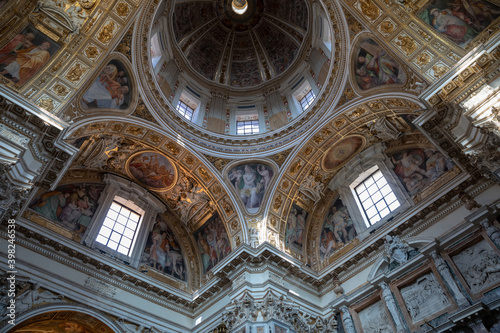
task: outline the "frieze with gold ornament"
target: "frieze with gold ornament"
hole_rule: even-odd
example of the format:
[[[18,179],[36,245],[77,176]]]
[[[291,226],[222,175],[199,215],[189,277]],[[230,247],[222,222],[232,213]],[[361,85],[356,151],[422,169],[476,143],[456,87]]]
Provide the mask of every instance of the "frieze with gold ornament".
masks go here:
[[[419,35],[424,41],[429,42],[431,41],[433,37],[429,32],[425,30],[416,23],[412,21],[411,23],[410,21],[409,27]]]
[[[381,11],[379,7],[371,0],[359,0],[357,4],[357,9],[360,10],[363,15],[370,21],[374,21],[381,15]]]
[[[222,171],[224,168],[231,160],[213,156],[211,155],[203,154],[208,161],[213,165],[215,166],[218,171]]]
[[[378,26],[378,31],[385,37],[389,37],[393,32],[397,30],[398,26],[390,17],[388,17],[382,21]]]
[[[114,8],[114,11],[120,19],[126,20],[131,13],[131,9],[129,4],[124,1],[118,1]]]
[[[52,86],[48,89],[51,91],[57,96],[61,99],[64,99],[70,94],[71,90],[70,88],[61,82],[56,82],[52,84]]]
[[[79,84],[89,71],[90,68],[82,62],[78,60],[76,60],[63,74],[63,78],[64,78],[68,81],[75,86]]]
[[[61,103],[57,102],[54,98],[45,94],[44,94],[36,100],[35,104],[42,108],[51,113],[55,113],[54,112]]]
[[[449,69],[449,68],[446,64],[441,61],[436,62],[438,63],[433,64],[429,70],[425,73],[427,74],[435,79],[440,79]]]
[[[95,43],[90,42],[85,48],[83,52],[83,56],[87,59],[93,62],[94,62],[99,59],[99,58],[102,53],[101,49],[94,44]]]
[[[404,55],[408,57],[412,55],[420,46],[419,42],[418,44],[408,33],[404,32],[400,32],[392,41],[392,44],[396,46],[399,50],[401,50]]]
[[[117,32],[121,27],[117,22],[112,19],[108,18],[102,26],[94,38],[101,43],[105,45],[108,45]]]
[[[32,99],[32,98],[38,91],[38,89],[34,87],[31,87],[25,91],[23,95],[24,97],[28,99]]]
[[[426,67],[434,58],[434,56],[429,50],[425,49],[423,51],[414,58],[413,63],[421,69]]]

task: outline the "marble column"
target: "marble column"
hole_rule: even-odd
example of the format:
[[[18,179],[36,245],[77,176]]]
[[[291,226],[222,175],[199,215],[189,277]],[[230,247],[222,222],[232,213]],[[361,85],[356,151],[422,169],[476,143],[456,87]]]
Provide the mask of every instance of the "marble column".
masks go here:
[[[345,333],[354,333],[356,332],[354,326],[352,318],[347,307],[348,306],[343,305],[340,309],[342,313],[342,319]]]
[[[452,274],[444,259],[436,251],[432,251],[431,256],[437,269],[442,277],[453,293],[455,297],[460,308],[464,308],[470,305],[470,303],[460,289],[453,278]]]
[[[387,283],[383,282],[380,285],[382,289],[382,295],[385,303],[390,312],[396,326],[396,329],[398,333],[406,332],[405,326],[403,321],[398,310],[397,306],[391,291]]]

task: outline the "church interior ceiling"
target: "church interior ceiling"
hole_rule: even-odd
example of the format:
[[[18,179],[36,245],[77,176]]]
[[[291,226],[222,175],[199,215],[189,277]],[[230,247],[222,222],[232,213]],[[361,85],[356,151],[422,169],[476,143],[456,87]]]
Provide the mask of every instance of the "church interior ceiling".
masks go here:
[[[333,267],[338,260],[360,244],[358,233],[336,182],[361,154],[377,150],[412,205],[426,207],[426,198],[447,182],[454,183],[453,196],[475,180],[467,179],[468,163],[458,151],[453,160],[440,152],[446,144],[434,145],[413,121],[430,107],[461,96],[463,85],[482,69],[476,66],[426,102],[420,94],[451,73],[469,51],[488,42],[499,30],[500,7],[484,0],[477,0],[469,9],[452,0],[393,0],[297,1],[294,8],[288,1],[252,1],[256,16],[242,23],[224,16],[226,2],[153,0],[6,0],[0,6],[0,82],[64,126],[64,141],[79,150],[58,185],[51,188],[37,188],[23,216],[35,223],[79,244],[106,188],[105,178],[110,174],[139,185],[164,204],[165,210],[158,214],[149,230],[138,271],[176,288],[193,293],[215,276],[210,272],[236,248],[253,240],[269,243],[308,266],[318,277],[316,284],[353,267],[355,261]],[[277,107],[276,125],[266,125],[264,133],[248,137],[232,135],[225,128],[233,115],[225,104],[244,101],[261,105],[265,110]],[[181,84],[194,86],[191,81],[199,85],[200,99],[214,99],[198,111],[208,119],[195,124],[180,116],[172,102]],[[293,116],[284,92],[299,80],[292,75],[310,76],[317,93],[315,104],[306,112]],[[175,246],[174,263],[167,268],[160,258],[149,257],[154,238],[168,237]],[[152,31],[162,26],[165,67],[156,71],[151,64]],[[319,17],[326,21],[331,39],[331,52],[323,52],[315,41]],[[44,319],[44,326],[79,325],[74,314],[60,312]],[[444,30],[443,13],[450,11],[460,12],[468,25]],[[14,51],[38,55],[31,68],[15,68]],[[438,209],[439,205],[424,211],[399,229],[400,233]],[[112,83],[114,98],[98,98],[105,80]],[[382,242],[379,238],[357,254],[362,257],[374,252]],[[218,239],[218,253],[209,252],[207,237],[213,233]],[[163,73],[188,73],[184,79],[166,83]],[[380,59],[378,73],[366,69],[372,58]],[[341,233],[334,229],[335,217],[347,221]],[[243,181],[245,175],[253,175],[255,186],[247,189]],[[316,73],[310,66],[313,58],[323,63]],[[88,213],[72,216],[77,209],[66,209],[70,203]],[[56,206],[46,205],[62,198],[69,204]],[[435,140],[448,141],[436,128]],[[487,57],[498,61],[498,50]],[[414,170],[405,169],[405,163],[414,163]]]

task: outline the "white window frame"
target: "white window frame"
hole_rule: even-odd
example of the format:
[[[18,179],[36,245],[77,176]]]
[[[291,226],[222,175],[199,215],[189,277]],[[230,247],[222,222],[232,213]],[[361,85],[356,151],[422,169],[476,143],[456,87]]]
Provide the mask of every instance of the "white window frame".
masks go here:
[[[370,219],[367,212],[366,207],[364,207],[357,191],[358,186],[366,181],[371,177],[378,172],[380,172],[385,180],[391,191],[391,193],[395,195],[393,190],[382,172],[378,167],[379,166],[375,166],[360,175],[350,186],[357,204],[359,208],[362,213],[367,229],[383,220],[386,216],[390,215],[393,211],[397,210],[401,204],[396,196],[396,200],[398,201],[398,206],[393,209],[392,210],[385,200],[385,197],[382,198],[386,204],[386,206],[390,211],[389,213],[381,217],[382,218],[379,221],[373,222]],[[375,208],[379,214],[381,216],[379,209],[378,209],[374,203]],[[377,184],[374,185],[378,186]]]
[[[181,100],[179,98],[176,109],[179,113],[181,115],[187,120],[192,121],[193,119],[194,114],[195,110],[193,109]],[[187,116],[187,113],[190,112],[190,117]]]
[[[99,200],[99,206],[94,217],[82,238],[82,243],[101,252],[123,261],[136,268],[139,266],[141,254],[144,248],[147,237],[150,230],[158,213],[162,213],[165,209],[163,203],[145,189],[137,184],[117,176],[106,174],[103,181],[107,184]],[[135,235],[135,239],[127,256],[110,248],[96,241],[97,237],[108,212],[110,205],[119,197],[120,202],[133,210],[139,210],[143,212],[142,218]]]
[[[313,104],[315,99],[316,99],[316,95],[313,90],[312,87],[311,89],[299,102],[303,111],[305,111]],[[305,99],[306,101],[304,104],[303,102]],[[305,104],[306,104],[305,108],[304,105]],[[312,97],[309,96],[313,95],[312,96]]]
[[[138,220],[134,229],[130,245],[126,254],[128,256],[133,249],[137,240],[138,232],[140,229],[142,222],[143,222],[144,210],[139,207],[129,200],[127,200],[119,196],[115,196],[113,200],[106,213],[105,219],[101,226],[99,230],[97,238],[97,242],[105,246],[109,247],[109,243],[111,239],[111,235],[114,233],[121,235],[120,240],[118,243],[118,247],[123,246],[122,241],[124,236],[128,238],[124,233],[125,229],[132,229],[128,227],[129,218],[125,223],[118,222],[118,218],[122,213],[123,209],[127,210],[139,216]],[[107,236],[101,233],[105,227],[106,220],[113,223],[113,229],[108,224],[107,228],[111,230],[110,235]],[[117,223],[122,224],[124,228],[123,232],[117,231],[115,227]],[[118,212],[111,208],[116,204],[120,207],[120,211]],[[106,244],[99,241],[99,237],[106,239]],[[116,218],[110,217],[110,214],[116,213]],[[117,250],[118,252],[123,253]]]
[[[372,232],[384,225],[386,222],[407,209],[412,205],[412,201],[392,170],[392,164],[384,152],[386,147],[381,143],[378,143],[367,148],[355,158],[350,161],[340,170],[337,173],[330,183],[329,188],[333,191],[338,190],[340,197],[348,209],[352,219],[360,240],[364,239]],[[400,204],[400,206],[377,222],[368,227],[366,215],[361,204],[358,200],[354,188],[374,172],[377,168],[381,171]]]

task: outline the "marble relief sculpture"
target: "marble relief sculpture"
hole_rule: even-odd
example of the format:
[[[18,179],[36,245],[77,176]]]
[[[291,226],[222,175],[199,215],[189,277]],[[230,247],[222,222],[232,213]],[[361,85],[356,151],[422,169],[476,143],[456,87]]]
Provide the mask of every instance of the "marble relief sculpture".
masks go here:
[[[400,292],[411,318],[414,323],[419,321],[445,308],[450,305],[450,302],[436,278],[432,272],[430,272],[420,277],[413,283],[405,287],[401,288]]]
[[[359,312],[359,318],[362,324],[363,329],[363,333],[394,332],[388,316],[384,308],[384,303],[380,300]]]
[[[485,239],[480,242],[469,247],[460,253],[452,257],[455,264],[463,276],[473,294],[475,294],[499,282],[500,280],[500,257],[488,243]]]

